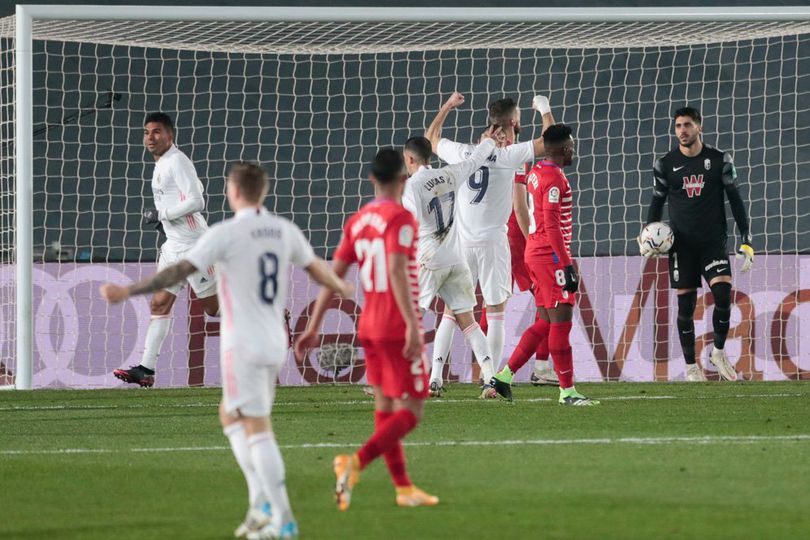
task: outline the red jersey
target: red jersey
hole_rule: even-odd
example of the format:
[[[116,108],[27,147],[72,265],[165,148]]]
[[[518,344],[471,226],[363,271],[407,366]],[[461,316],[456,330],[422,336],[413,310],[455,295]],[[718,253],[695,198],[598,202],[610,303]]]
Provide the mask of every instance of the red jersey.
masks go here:
[[[364,304],[358,327],[358,338],[372,340],[404,340],[406,326],[389,283],[388,270],[388,255],[398,253],[407,254],[409,286],[415,313],[421,318],[418,306],[418,267],[416,262],[418,226],[413,215],[400,204],[390,199],[376,199],[364,206],[346,222],[342,239],[333,257],[348,263],[358,263],[359,269],[358,277],[364,293]]]
[[[529,195],[530,227],[525,256],[543,256],[553,255],[562,266],[571,265],[570,248],[572,233],[572,192],[568,181],[560,167],[550,161],[541,160],[531,170],[527,178],[527,188]]]

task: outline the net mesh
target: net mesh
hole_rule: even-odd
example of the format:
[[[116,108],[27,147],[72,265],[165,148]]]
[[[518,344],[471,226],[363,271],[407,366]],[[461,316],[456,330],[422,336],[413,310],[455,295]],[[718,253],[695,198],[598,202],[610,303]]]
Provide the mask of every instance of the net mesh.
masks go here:
[[[646,263],[636,256],[635,238],[651,194],[653,160],[672,148],[670,112],[687,103],[703,110],[705,141],[734,155],[759,255],[753,275],[735,275],[736,300],[728,351],[748,378],[799,378],[810,368],[803,289],[809,287],[810,187],[801,179],[810,157],[810,22],[778,23],[305,23],[34,21],[34,121],[35,385],[102,386],[114,384],[110,370],[139,359],[149,312],[145,299],[110,309],[94,293],[99,281],[136,279],[151,274],[161,241],[156,232],[141,225],[141,211],[151,204],[151,161],[140,142],[144,113],[161,109],[175,117],[178,147],[191,158],[206,189],[209,224],[227,217],[223,178],[229,161],[254,160],[264,164],[274,181],[268,207],[301,225],[320,256],[330,257],[346,218],[372,195],[364,167],[380,146],[400,146],[411,134],[421,134],[447,95],[456,90],[466,94],[466,105],[446,121],[443,135],[461,142],[475,141],[486,124],[486,105],[502,96],[514,96],[523,108],[523,138],[539,135],[539,119],[528,109],[535,92],[549,96],[555,117],[575,129],[578,158],[568,175],[575,190],[574,254],[578,256],[585,288],[572,335],[578,380],[682,378],[684,370],[675,330],[675,305],[661,261]],[[4,269],[2,363],[14,370],[13,178],[13,18],[0,19],[0,235]],[[217,384],[216,327],[178,301],[171,333],[158,362],[158,385]],[[343,369],[321,369],[316,352],[302,363],[289,360],[281,381],[288,383],[363,379],[362,351],[340,353],[354,359]],[[507,304],[507,355],[533,316],[530,297],[522,293]],[[327,317],[327,339],[350,344],[355,308],[344,303]],[[315,288],[300,275],[292,282],[292,328],[301,331]],[[465,381],[475,377],[461,335],[454,342],[451,375]],[[711,294],[701,297],[697,320],[699,344],[710,342]],[[203,339],[189,339],[189,328]]]

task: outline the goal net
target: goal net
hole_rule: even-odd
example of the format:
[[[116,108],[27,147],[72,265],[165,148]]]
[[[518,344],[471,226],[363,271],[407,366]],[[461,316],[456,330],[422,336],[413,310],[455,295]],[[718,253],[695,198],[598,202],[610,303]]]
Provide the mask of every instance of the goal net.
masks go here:
[[[734,304],[727,351],[745,379],[807,379],[810,368],[810,194],[806,175],[810,161],[810,20],[713,22],[697,16],[686,22],[554,22],[553,11],[541,22],[406,22],[228,21],[227,9],[218,22],[33,19],[33,386],[103,387],[117,385],[111,370],[139,362],[150,312],[144,297],[110,308],[96,293],[101,281],[127,282],[153,274],[161,238],[140,216],[153,201],[149,182],[154,163],[141,144],[144,114],[162,110],[175,118],[177,146],[192,159],[205,189],[209,224],[225,219],[224,176],[229,161],[248,160],[263,163],[273,180],[267,207],[299,224],[319,254],[328,259],[339,241],[343,221],[372,196],[366,165],[380,146],[400,147],[408,136],[422,134],[445,98],[454,90],[465,94],[466,104],[448,118],[442,135],[464,143],[476,140],[485,126],[489,102],[508,95],[523,107],[521,137],[540,136],[540,119],[529,109],[534,94],[548,95],[555,118],[574,127],[578,156],[568,175],[575,193],[574,249],[583,284],[572,335],[577,380],[678,380],[685,374],[675,327],[676,303],[666,276],[666,260],[642,260],[635,244],[651,195],[653,161],[673,147],[671,112],[686,103],[703,111],[705,142],[732,153],[751,220],[756,256],[753,272],[741,275],[734,263]],[[15,19],[0,19],[0,341],[0,385],[14,383],[17,322],[15,315]],[[217,319],[207,320],[183,292],[175,305],[173,323],[157,364],[157,385],[219,384]],[[363,352],[353,340],[355,301],[334,302],[324,325],[324,346],[299,363],[291,354],[280,377],[283,384],[364,381]],[[534,317],[531,297],[521,292],[507,303],[506,358]],[[293,332],[301,332],[317,289],[298,272],[291,281],[290,309]],[[699,354],[710,376],[712,294],[703,288],[695,315]],[[470,381],[475,375],[461,334],[456,333],[449,373],[451,380]],[[729,213],[730,251],[738,242]],[[425,324],[432,329],[436,317],[429,311]]]

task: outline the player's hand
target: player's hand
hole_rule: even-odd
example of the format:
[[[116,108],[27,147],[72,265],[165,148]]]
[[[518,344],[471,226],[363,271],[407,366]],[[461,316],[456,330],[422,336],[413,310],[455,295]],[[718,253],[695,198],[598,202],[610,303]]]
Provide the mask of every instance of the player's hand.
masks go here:
[[[481,136],[480,142],[483,142],[488,139],[491,139],[497,143],[499,138],[504,136],[503,130],[500,126],[492,125],[487,129],[483,132]]]
[[[160,234],[161,234],[165,235],[165,231],[162,222],[158,222],[155,227],[155,230]]]
[[[642,242],[639,234],[636,239],[639,247],[640,253],[643,257],[648,258],[655,256],[659,254],[658,252]]]
[[[412,359],[421,357],[424,345],[424,337],[419,325],[406,323],[405,345],[402,352],[404,357],[408,359]]]
[[[100,286],[99,291],[102,297],[110,303],[119,303],[125,300],[130,296],[128,288],[113,284],[106,283]]]
[[[465,100],[464,96],[460,92],[455,92],[445,101],[444,107],[452,110],[464,104]]]
[[[563,290],[567,291],[572,293],[577,292],[579,285],[579,279],[575,269],[574,269],[573,265],[569,265],[564,268],[565,285],[563,286]]]
[[[750,237],[743,238],[743,240],[738,251],[737,256],[738,259],[743,259],[743,263],[741,268],[741,272],[745,273],[751,270],[753,263],[754,255],[754,251],[752,246]]]
[[[154,208],[148,208],[143,211],[143,218],[145,223],[149,224],[156,223],[160,222],[159,215],[159,211]]]
[[[497,147],[501,148],[506,146],[508,142],[506,135],[501,129],[501,132],[494,137],[495,142]],[[488,138],[494,138],[489,136],[484,137],[487,134],[488,130],[483,132],[479,138],[479,144],[483,142]]]
[[[317,331],[312,328],[307,328],[303,333],[299,335],[294,344],[294,351],[295,357],[299,360],[303,359],[309,352],[312,349],[319,345],[319,336]]]
[[[538,112],[542,115],[547,114],[551,112],[549,100],[546,96],[540,95],[536,95],[533,99],[532,104],[532,108]]]

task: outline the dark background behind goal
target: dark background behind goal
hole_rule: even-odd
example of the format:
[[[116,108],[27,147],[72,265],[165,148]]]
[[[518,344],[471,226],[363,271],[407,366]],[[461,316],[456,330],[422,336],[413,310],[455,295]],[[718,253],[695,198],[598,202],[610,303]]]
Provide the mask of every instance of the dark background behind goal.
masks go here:
[[[484,126],[486,102],[506,94],[518,97],[525,106],[535,91],[550,94],[554,114],[576,130],[579,159],[569,173],[576,195],[575,253],[579,256],[636,254],[634,239],[650,198],[652,160],[672,147],[670,112],[688,102],[704,109],[706,142],[733,153],[749,208],[757,250],[778,253],[810,252],[810,186],[801,176],[810,162],[810,113],[802,102],[810,99],[810,35],[685,48],[570,50],[505,49],[365,55],[341,55],[338,61],[307,55],[266,56],[192,52],[51,42],[35,42],[35,252],[57,242],[79,260],[155,260],[158,234],[141,226],[140,211],[151,202],[149,180],[153,164],[142,148],[140,127],[144,111],[162,109],[176,117],[179,147],[191,157],[206,188],[210,223],[226,217],[223,180],[227,162],[239,159],[260,160],[277,180],[268,207],[294,220],[307,232],[320,255],[328,257],[338,240],[343,220],[371,195],[364,165],[380,145],[401,145],[410,134],[421,133],[444,97],[457,88],[469,96],[467,109],[448,119],[445,133],[462,141],[474,139]],[[547,6],[607,5],[601,2],[545,2]],[[523,111],[525,131],[532,134],[532,111]],[[377,5],[369,2],[331,2],[335,5]],[[461,5],[492,7],[493,3],[469,1]],[[732,250],[736,231],[728,212]],[[677,5],[708,5],[704,2],[681,2]],[[519,6],[532,3],[511,2],[500,5]],[[623,5],[652,5],[624,1]]]

